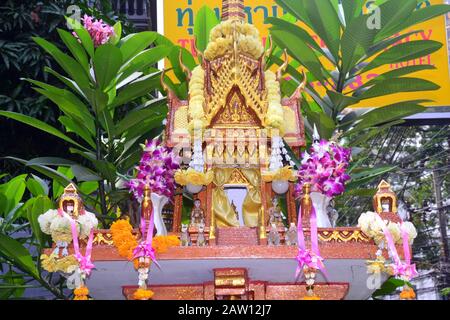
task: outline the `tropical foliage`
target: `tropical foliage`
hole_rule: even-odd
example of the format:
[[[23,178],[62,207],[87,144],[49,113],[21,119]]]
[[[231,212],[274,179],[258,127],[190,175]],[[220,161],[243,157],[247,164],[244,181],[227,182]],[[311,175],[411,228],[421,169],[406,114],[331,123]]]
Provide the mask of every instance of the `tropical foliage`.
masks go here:
[[[355,89],[350,85],[359,77],[387,65],[399,63],[426,56],[442,49],[444,44],[431,40],[401,41],[420,30],[413,28],[417,24],[434,18],[450,11],[450,5],[439,5],[420,7],[417,0],[392,0],[378,1],[376,9],[380,15],[379,28],[368,28],[375,12],[366,10],[366,1],[342,0],[311,1],[305,0],[275,0],[288,14],[282,18],[269,18],[268,22],[272,24],[270,33],[276,46],[269,61],[270,64],[282,64],[283,49],[285,48],[291,59],[287,69],[290,79],[284,81],[282,87],[285,94],[290,95],[304,79],[299,67],[307,70],[308,83],[302,109],[305,115],[307,131],[311,135],[315,124],[322,138],[329,139],[339,132],[341,140],[347,145],[354,148],[354,152],[359,152],[358,146],[376,135],[381,130],[404,122],[404,118],[425,110],[424,105],[428,100],[414,100],[397,102],[364,112],[348,109],[364,101],[401,92],[415,92],[437,90],[439,86],[428,80],[422,79],[415,74],[420,71],[434,69],[434,65],[418,65],[404,67],[383,73]],[[370,190],[356,190],[377,177],[395,169],[394,166],[384,165],[377,167],[365,168],[356,163],[349,170],[354,180],[347,187],[347,191],[370,196]],[[324,88],[325,94],[319,94],[317,87]],[[312,34],[317,35],[320,42],[313,38]]]
[[[69,54],[63,52],[51,42],[39,37],[32,39],[56,61],[65,74],[61,74],[51,67],[44,70],[59,81],[63,88],[32,79],[26,79],[36,91],[57,105],[62,114],[58,119],[64,128],[65,133],[37,119],[15,112],[1,111],[0,115],[16,120],[44,131],[66,142],[73,159],[81,158],[78,162],[67,159],[47,157],[29,160],[10,158],[66,185],[73,177],[78,182],[89,182],[100,190],[97,197],[88,197],[88,203],[98,212],[102,213],[101,218],[106,219],[115,208],[115,204],[128,194],[120,192],[120,182],[119,173],[126,174],[139,161],[140,145],[146,138],[156,135],[155,130],[161,130],[166,113],[165,98],[157,98],[156,91],[159,87],[160,72],[153,65],[168,55],[172,49],[168,46],[159,45],[149,48],[159,36],[154,32],[137,33],[121,38],[121,23],[114,25],[116,36],[109,42],[96,48],[86,29],[79,27],[75,30],[76,36],[63,29],[58,29],[59,35]],[[66,175],[54,169],[59,166],[66,168]],[[76,22],[68,20],[75,28]],[[126,105],[127,112],[120,111]],[[145,100],[137,100],[146,96]]]

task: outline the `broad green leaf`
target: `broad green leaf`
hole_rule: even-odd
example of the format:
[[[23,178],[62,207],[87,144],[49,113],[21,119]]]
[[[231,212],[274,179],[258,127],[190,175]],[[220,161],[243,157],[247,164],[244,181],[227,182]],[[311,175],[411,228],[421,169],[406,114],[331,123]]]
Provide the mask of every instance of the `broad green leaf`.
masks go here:
[[[115,23],[113,27],[114,31],[114,35],[113,39],[110,40],[113,45],[117,45],[119,42],[122,36],[122,25],[120,21],[116,23]]]
[[[90,84],[90,81],[82,66],[74,59],[69,56],[65,54],[60,50],[53,44],[42,38],[33,37],[33,40],[53,57],[58,63],[72,79],[76,81],[81,88],[88,88]]]
[[[62,112],[71,117],[79,119],[87,129],[89,129],[93,135],[95,133],[95,127],[94,120],[87,106],[74,94],[68,90],[58,88],[54,86],[35,80],[29,79],[25,79],[29,82],[41,88],[32,88],[36,91],[45,96],[55,103]],[[85,92],[89,92],[90,89],[86,89]]]
[[[66,46],[70,51],[75,59],[79,62],[86,72],[89,72],[89,62],[88,57],[85,50],[78,40],[71,34],[68,32],[64,30],[60,29],[58,29],[58,33],[60,37]]]
[[[96,82],[101,90],[104,90],[110,86],[113,79],[115,79],[121,66],[123,61],[123,57],[120,49],[113,45],[108,44],[100,46],[96,51],[93,60]]]
[[[62,173],[55,170],[49,167],[41,165],[33,165],[27,166],[28,161],[26,160],[15,157],[5,157],[5,159],[16,161],[36,171],[53,180],[53,184],[58,183],[62,185],[66,186],[71,183],[75,183],[70,179],[73,179],[73,173],[71,178],[69,178]],[[53,198],[55,199],[59,196],[55,196]],[[55,190],[53,187],[53,192],[55,192]]]
[[[117,169],[114,165],[113,163],[107,161],[101,160],[97,160],[92,162],[98,172],[101,176],[103,178],[114,183],[116,182],[117,176]]]
[[[86,99],[86,95],[85,94],[79,87],[76,82],[71,79],[68,78],[63,76],[49,67],[45,67],[44,70],[44,71],[53,75],[54,76],[68,87],[74,92]]]
[[[86,148],[76,142],[58,130],[42,121],[36,119],[22,114],[6,111],[0,111],[0,116],[4,116],[10,119],[12,119],[28,125],[36,128],[40,130],[48,133],[57,137],[78,147],[86,150]]]
[[[40,248],[45,248],[45,237],[40,228],[38,221],[38,217],[54,207],[53,202],[46,196],[40,196],[35,199],[32,209],[28,211],[27,216],[31,226],[34,235],[40,244]]]
[[[159,72],[141,78],[137,80],[126,86],[117,96],[109,107],[111,110],[117,107],[125,104],[143,96],[154,90],[160,86],[160,72]]]
[[[337,62],[339,56],[340,44],[340,22],[337,14],[330,1],[322,1],[296,0],[283,0],[286,1],[303,1],[305,9],[310,21],[309,27],[314,30],[323,41]]]
[[[45,192],[44,188],[42,186],[38,181],[33,178],[28,178],[26,182],[27,189],[29,190],[34,197],[43,196],[41,195],[46,195]]]
[[[67,21],[71,26],[74,31],[77,35],[86,51],[92,59],[94,56],[94,51],[95,53],[94,44],[87,30],[83,28],[79,22],[71,18],[66,18]]]
[[[89,195],[97,191],[98,191],[99,185],[99,183],[95,181],[91,181],[87,182],[84,182],[80,184],[79,185],[79,191],[83,193]]]
[[[412,287],[412,285],[408,282],[406,282],[403,280],[392,277],[391,277],[384,283],[383,284],[380,289],[376,290],[371,297],[375,298],[392,294],[399,288],[405,285],[406,284]]]
[[[358,98],[362,100],[367,99],[394,94],[402,92],[411,92],[430,91],[437,90],[441,87],[430,81],[424,79],[403,77],[403,78],[388,79],[378,82],[366,91],[359,96]]]
[[[146,31],[138,33],[134,34],[131,34],[124,38],[120,42],[120,50],[122,54],[123,59],[124,63],[134,57],[145,49],[149,47],[157,38],[157,34],[154,32]]]
[[[7,214],[13,210],[18,205],[22,198],[24,194],[26,187],[26,179],[27,175],[25,173],[24,175],[20,175],[14,178],[7,183],[3,195],[6,197],[7,203],[5,210],[5,214]]]
[[[25,248],[25,247],[16,240],[4,234],[0,233],[0,255],[6,259],[11,262],[20,269],[30,275],[36,279],[40,279],[40,276],[35,264],[29,252]]]
[[[413,41],[399,44],[392,47],[380,54],[365,67],[362,70],[362,72],[366,72],[373,69],[387,64],[391,64],[403,62],[411,60],[425,56],[435,52],[442,48],[443,45],[439,42],[432,40],[421,40],[417,41]]]
[[[197,48],[200,52],[204,52],[206,50],[209,40],[210,33],[213,28],[220,23],[219,19],[217,18],[216,13],[212,9],[205,5],[200,8],[200,9],[197,13],[195,20],[194,33]]]
[[[142,51],[131,60],[127,63],[123,65],[120,71],[122,73],[118,80],[118,86],[123,81],[130,76],[135,73],[144,73],[151,67],[166,57],[172,51],[172,47],[160,45],[143,51]]]
[[[346,76],[359,60],[366,55],[370,47],[373,43],[374,38],[377,32],[375,29],[371,30],[367,28],[367,16],[362,15],[350,21],[345,30],[342,36],[341,42],[342,50],[342,65],[341,76]]]
[[[421,101],[407,101],[403,102],[397,103],[383,107],[377,108],[359,117],[359,122],[351,131],[352,133],[382,124],[397,120],[422,112],[426,110],[426,108],[418,104]]]
[[[400,31],[398,27],[401,23],[411,16],[417,5],[417,0],[404,0],[400,1],[389,1],[379,6],[382,27],[377,36],[376,35],[376,40],[384,39],[394,34],[395,32]]]
[[[159,119],[161,115],[159,112],[160,111],[158,107],[166,103],[165,99],[161,100],[158,100],[152,105],[144,109],[143,109],[128,113],[117,125],[115,131],[115,136],[119,136],[130,128],[134,126],[139,124],[143,119],[157,118]]]
[[[403,19],[396,21],[397,23],[392,25],[390,32],[386,32],[378,37],[382,37],[385,33],[387,35],[391,35],[408,28],[421,23],[446,14],[446,13],[450,12],[450,5],[446,4],[439,4],[437,5],[427,6],[417,10],[408,15]]]
[[[287,48],[288,52],[292,57],[298,61],[309,70],[316,79],[322,82],[326,81],[329,76],[327,70],[323,66],[319,59],[312,49],[306,44],[298,34],[285,31],[285,30],[272,27],[271,30],[271,34],[274,40],[277,45],[283,48]],[[291,45],[295,42],[295,46]]]
[[[276,29],[283,30],[287,31],[294,34],[300,38],[301,38],[303,42],[307,44],[312,48],[322,55],[326,56],[334,65],[337,61],[331,56],[326,54],[322,49],[307,31],[298,26],[294,23],[289,22],[284,19],[269,17],[266,21],[272,24]]]
[[[315,124],[321,137],[322,138],[326,139],[330,139],[333,135],[336,128],[336,125],[332,118],[331,118],[324,113],[322,112],[316,112],[310,111],[305,110],[306,117],[312,128]]]
[[[366,1],[367,0],[341,0],[344,13],[346,23],[347,27],[353,20],[354,19],[361,15],[363,11],[363,7]]]
[[[77,135],[83,139],[86,142],[94,149],[96,149],[96,145],[91,134],[79,121],[80,120],[74,119],[66,116],[62,116],[58,118],[58,120],[61,124],[63,124],[67,132],[73,133]]]
[[[95,172],[87,168],[80,165],[73,165],[71,167],[73,174],[77,180],[77,181],[81,182],[82,181],[86,182],[87,181],[98,181],[102,180],[100,176]]]
[[[348,107],[352,105],[357,104],[360,100],[357,98],[349,96],[344,95],[338,92],[334,91],[327,90],[327,94],[334,106],[334,109],[338,112],[339,112]]]
[[[39,177],[33,174],[31,174],[31,175],[35,181],[37,181],[41,186],[44,191],[43,195],[49,195],[49,187],[48,183]]]
[[[392,70],[384,73],[363,84],[359,89],[369,87],[384,80],[393,79],[404,76],[409,74],[414,73],[425,70],[431,70],[436,69],[436,67],[432,65],[416,65],[414,66],[409,66]]]
[[[76,164],[75,162],[66,159],[54,157],[43,157],[39,158],[35,158],[28,161],[27,164],[29,166],[35,165],[54,166],[71,166]]]
[[[53,183],[53,199],[57,199],[59,196],[63,194],[64,188],[69,184],[66,184],[62,185],[58,180],[54,180]],[[70,167],[62,167],[62,166],[57,168],[56,172],[65,177],[69,181],[71,181],[75,177]]]
[[[2,276],[2,283],[0,286],[0,300],[5,300],[13,296],[16,298],[22,297],[26,286],[24,286],[25,283],[23,274],[19,274],[11,270]]]

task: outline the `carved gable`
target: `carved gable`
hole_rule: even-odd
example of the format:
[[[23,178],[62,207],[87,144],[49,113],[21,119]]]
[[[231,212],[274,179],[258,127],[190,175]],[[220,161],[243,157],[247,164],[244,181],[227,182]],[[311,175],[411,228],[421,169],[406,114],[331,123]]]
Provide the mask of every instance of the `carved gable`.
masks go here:
[[[211,126],[213,128],[228,127],[232,126],[249,127],[254,127],[261,128],[261,122],[254,111],[247,105],[246,100],[238,86],[234,86],[229,93],[226,99],[225,105],[223,109],[219,111],[212,121]]]

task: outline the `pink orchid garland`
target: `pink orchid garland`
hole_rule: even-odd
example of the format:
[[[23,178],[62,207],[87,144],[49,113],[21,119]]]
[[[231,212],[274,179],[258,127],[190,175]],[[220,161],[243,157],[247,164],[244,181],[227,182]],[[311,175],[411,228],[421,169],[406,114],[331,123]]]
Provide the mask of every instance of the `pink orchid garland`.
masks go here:
[[[350,176],[346,174],[351,158],[351,149],[340,146],[334,142],[330,142],[325,140],[314,142],[309,153],[305,151],[302,155],[302,164],[298,171],[299,181],[296,191],[300,194],[304,184],[311,183],[312,191],[322,193],[329,197],[333,197],[344,193],[345,189],[345,183],[350,180]]]
[[[172,198],[176,187],[174,176],[179,167],[179,158],[174,154],[173,150],[160,144],[160,143],[157,139],[146,143],[142,157],[139,165],[137,168],[138,173],[136,179],[132,179],[128,184],[128,188],[134,195],[136,199],[141,200],[143,196],[145,187],[148,184],[152,192]]]

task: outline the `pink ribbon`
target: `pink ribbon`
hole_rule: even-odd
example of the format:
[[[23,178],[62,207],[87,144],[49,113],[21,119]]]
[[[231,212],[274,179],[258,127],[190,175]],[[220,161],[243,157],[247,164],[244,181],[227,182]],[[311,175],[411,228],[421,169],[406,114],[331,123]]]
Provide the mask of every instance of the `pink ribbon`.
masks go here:
[[[148,227],[146,236],[146,240],[140,242],[140,243],[133,251],[133,256],[132,260],[134,260],[142,257],[146,257],[151,258],[152,261],[160,268],[159,264],[156,260],[156,252],[152,246],[154,226],[154,214],[153,209],[152,211]],[[141,221],[141,231],[143,236],[145,235],[146,223],[143,218]]]
[[[92,263],[91,256],[94,237],[94,228],[91,229],[88,241],[86,248],[86,254],[82,255],[80,251],[78,239],[78,234],[76,226],[76,222],[71,218],[70,219],[71,227],[73,243],[75,253],[75,257],[79,263],[79,267],[81,271],[86,273],[88,277],[91,273],[91,272],[96,266]]]
[[[301,208],[299,210],[297,231],[298,229],[298,241],[299,249],[298,254],[296,258],[298,265],[296,272],[296,278],[297,280],[302,270],[305,265],[310,268],[319,269],[323,274],[328,282],[328,275],[326,271],[325,266],[323,262],[324,259],[321,257],[318,242],[318,238],[317,217],[316,210],[312,204],[310,220],[311,228],[311,250],[307,249],[306,246],[305,239],[303,231],[302,223]]]
[[[387,245],[391,253],[394,262],[392,265],[394,275],[398,277],[404,277],[409,280],[410,280],[418,275],[415,264],[411,264],[411,255],[409,243],[409,235],[402,222],[400,227],[401,231],[403,246],[404,253],[405,263],[402,262],[400,258],[392,235],[388,230],[387,226],[381,218],[377,214],[377,219],[378,219],[382,227],[383,232],[387,241]]]

